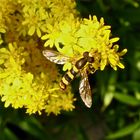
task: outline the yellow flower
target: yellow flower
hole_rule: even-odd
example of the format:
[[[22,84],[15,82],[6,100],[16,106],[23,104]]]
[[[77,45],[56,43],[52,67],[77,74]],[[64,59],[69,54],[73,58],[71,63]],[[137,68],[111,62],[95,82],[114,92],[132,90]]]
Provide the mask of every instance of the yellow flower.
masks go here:
[[[54,64],[51,63],[44,58],[39,48],[37,48],[36,43],[32,40],[28,41],[30,42],[20,42],[20,46],[19,46],[15,43],[10,43],[7,50],[6,48],[0,48],[0,56],[4,56],[0,58],[0,62],[1,60],[0,67],[4,69],[0,69],[0,83],[1,81],[0,92],[1,100],[6,103],[5,104],[5,108],[11,105],[15,109],[24,107],[27,111],[26,112],[30,114],[36,113],[37,111],[40,115],[44,109],[47,114],[53,113],[57,115],[62,110],[67,110],[65,111],[71,110],[74,108],[73,104],[74,98],[73,100],[73,95],[70,91],[70,88],[68,89],[64,92],[59,88],[59,82],[61,78]],[[64,105],[64,101],[67,101],[67,105],[66,102]]]
[[[92,64],[92,65],[96,72],[96,70],[101,69],[99,70],[104,70],[105,66],[110,64],[111,67],[115,70],[117,70],[117,66],[124,69],[124,65],[120,62],[120,57],[126,53],[126,49],[121,53],[118,52],[118,49],[116,50],[115,46],[119,46],[115,43],[120,39],[117,37],[111,38],[111,26],[107,25],[104,24],[104,20],[102,17],[99,22],[97,18],[98,17],[94,16],[93,17],[89,16],[89,19],[84,18],[83,20],[77,20],[79,19],[71,20],[74,17],[70,16],[69,20],[65,19],[64,21],[59,23],[57,27],[54,26],[54,29],[51,25],[51,31],[49,31],[46,35],[41,38],[48,41],[43,45],[52,47],[55,46],[58,51],[63,54],[69,57],[71,57],[71,62],[67,62],[63,67],[63,71],[71,68],[71,65],[73,65],[73,61],[77,62],[75,61],[82,57],[84,52],[87,51],[93,56],[95,60]],[[57,30],[55,33],[53,32],[56,28]]]
[[[23,9],[22,9],[24,21],[22,23],[23,27],[25,28],[28,33],[28,35],[32,36],[32,35],[36,33],[38,37],[41,37],[42,33],[47,32],[47,30],[49,27],[47,28],[46,26],[50,24],[53,25],[54,25],[55,22],[58,22],[62,20],[67,17],[70,13],[76,15],[76,9],[74,9],[76,5],[75,2],[74,2],[71,0],[64,1],[64,0],[59,1],[57,0],[56,1],[52,0],[47,1],[47,0],[36,1],[36,0],[31,1],[27,0],[28,1],[19,1],[18,3],[23,6]]]
[[[59,43],[58,38],[60,33],[59,32],[59,28],[58,30],[57,26],[52,26],[51,24],[47,24],[47,34],[46,34],[40,38],[43,40],[47,40],[44,45],[46,48],[48,46],[52,48],[54,45],[57,47],[59,46]]]
[[[47,19],[49,15],[45,13],[47,12],[42,8],[39,8],[37,11],[37,9],[33,7],[33,8],[28,9],[24,15],[25,20],[22,22],[23,25],[26,26],[24,25],[28,26],[28,34],[32,36],[35,32],[37,33],[38,37],[41,37],[41,33],[42,31],[45,32],[46,30],[46,19]]]
[[[78,13],[76,9],[76,4],[75,0],[56,0],[54,1],[53,2],[53,6],[51,10],[53,16],[55,17],[53,18],[60,21],[66,19],[69,15],[73,14],[71,15],[76,15],[77,17]]]

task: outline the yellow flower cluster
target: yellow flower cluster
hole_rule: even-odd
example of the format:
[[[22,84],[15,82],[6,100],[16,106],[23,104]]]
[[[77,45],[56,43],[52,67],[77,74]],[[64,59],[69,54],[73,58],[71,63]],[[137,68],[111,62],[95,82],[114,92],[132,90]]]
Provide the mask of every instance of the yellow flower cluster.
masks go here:
[[[62,110],[69,111],[74,109],[73,101],[75,100],[69,86],[65,92],[59,88],[59,84],[61,77],[56,66],[45,59],[42,53],[43,46],[42,41],[38,38],[45,32],[47,32],[49,25],[53,25],[57,21],[58,23],[61,19],[66,18],[66,15],[70,12],[74,14],[77,11],[74,9],[75,5],[74,1],[68,0],[67,2],[63,1],[53,0],[5,0],[1,0],[0,5],[1,10],[0,13],[0,86],[0,92],[1,100],[5,103],[5,107],[8,107],[10,105],[14,108],[26,108],[26,112],[30,114],[38,112],[39,114],[43,111],[50,115],[50,113],[59,114]],[[62,6],[64,10],[62,12],[61,10]],[[59,12],[61,11],[61,15]]]
[[[127,51],[127,49],[122,50],[122,52],[118,52],[119,47],[116,43],[119,39],[118,37],[112,38],[110,38],[111,34],[111,29],[110,31],[111,26],[105,25],[104,24],[104,19],[102,18],[98,21],[96,16],[91,17],[90,15],[88,19],[84,19],[86,18],[80,20],[76,19],[74,20],[74,16],[70,16],[67,20],[59,22],[59,23],[56,28],[54,26],[50,26],[47,33],[43,36],[42,35],[42,40],[46,40],[46,41],[44,45],[46,48],[47,46],[51,47],[55,46],[60,53],[64,54],[64,55],[78,60],[83,54],[86,51],[90,52],[90,53],[95,60],[93,64],[92,64],[95,71],[99,69],[104,71],[105,66],[109,64],[115,70],[117,70],[117,66],[123,69],[124,65],[120,62],[120,57],[124,55]],[[71,68],[70,62],[68,62],[63,66],[63,70],[66,70]]]
[[[74,109],[73,103],[74,99],[69,86],[66,91],[62,91],[59,87],[59,83],[62,77],[59,73],[57,67],[52,63],[45,59],[42,54],[43,46],[57,49],[57,51],[76,60],[80,58],[85,51],[89,51],[90,53],[95,59],[94,63],[92,64],[95,70],[104,70],[105,66],[109,64],[115,70],[117,70],[117,66],[124,68],[123,64],[120,61],[120,57],[125,54],[127,50],[125,48],[122,52],[118,52],[118,44],[113,45],[118,41],[118,38],[110,38],[111,31],[110,26],[104,25],[104,21],[102,17],[99,22],[95,16],[89,16],[89,19],[81,19],[76,9],[76,4],[74,0],[6,0],[1,0],[0,5],[0,79],[0,93],[1,99],[5,104],[5,108],[10,105],[14,108],[26,108],[27,113],[31,114],[38,112],[40,115],[43,110],[48,114],[52,113],[59,114],[63,110],[68,111]],[[63,67],[63,71],[71,68],[72,62],[68,62]]]
[[[76,5],[74,1],[72,0],[35,0],[19,0],[19,2],[22,6],[23,7],[22,12],[22,20],[21,18],[22,27],[21,25],[18,27],[20,32],[24,34],[24,35],[27,33],[31,36],[36,33],[38,37],[41,37],[41,35],[43,32],[47,32],[48,26],[49,25],[53,25],[66,18],[68,18],[68,16],[71,12],[72,15],[76,15],[77,13],[76,9],[75,8]],[[63,12],[62,10],[63,8]]]
[[[73,94],[70,93],[70,90],[67,90],[65,93],[61,91],[59,87],[58,87],[60,79],[60,76],[57,70],[55,65],[52,64],[43,57],[40,49],[36,47],[36,43],[32,40],[28,41],[30,42],[19,42],[21,43],[18,47],[16,43],[9,43],[8,48],[1,48],[0,51],[0,63],[1,67],[0,72],[0,84],[1,82],[0,90],[1,100],[5,102],[5,107],[7,107],[11,104],[13,108],[19,108],[23,107],[27,109],[27,113],[31,114],[37,112],[38,112],[40,115],[42,110],[46,110],[44,111],[49,114],[52,112],[55,114],[59,114],[61,109],[66,110],[70,110],[74,108],[72,104],[73,100]],[[67,101],[67,104],[64,103]]]

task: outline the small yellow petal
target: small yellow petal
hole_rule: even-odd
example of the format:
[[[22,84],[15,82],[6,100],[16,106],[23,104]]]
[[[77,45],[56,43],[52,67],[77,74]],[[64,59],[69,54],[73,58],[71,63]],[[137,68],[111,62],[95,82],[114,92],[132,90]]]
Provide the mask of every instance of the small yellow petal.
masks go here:
[[[9,105],[10,107],[10,102],[8,101],[6,101],[4,105],[4,106],[6,109]]]
[[[120,62],[117,64],[120,68],[124,69],[126,67],[121,63]]]
[[[28,32],[28,35],[32,36],[35,32],[35,26],[31,26],[31,27]]]
[[[101,63],[100,69],[103,70],[104,70],[105,67],[107,63],[107,62],[106,58],[105,60],[102,60]]]
[[[118,51],[119,47],[119,45],[115,45],[114,44],[113,49],[115,49],[115,51]]]
[[[109,62],[113,65],[116,65],[116,60],[114,58],[110,57],[108,58]]]
[[[122,50],[119,54],[119,56],[122,56],[126,54],[127,53],[127,49]]]
[[[46,32],[47,31],[46,27],[42,25],[41,28],[40,26],[41,31]]]
[[[93,19],[93,21],[96,22],[99,20],[97,18],[94,14]]]
[[[102,16],[100,20],[101,25],[104,25],[104,18]]]
[[[41,38],[41,31],[38,27],[36,31],[39,38],[40,36]]]
[[[50,35],[46,34],[42,36],[41,39],[44,40],[48,39],[50,37],[48,36]]]
[[[0,40],[0,46],[3,42],[3,40]]]
[[[0,33],[5,33],[6,31],[4,28],[0,28]]]
[[[10,42],[8,46],[10,51],[13,52],[14,51],[14,47],[13,47],[12,43],[11,44]]]
[[[110,66],[116,71],[117,71],[117,67],[115,66]]]
[[[51,41],[49,40],[47,40],[44,45],[46,47],[48,47],[51,43]]]
[[[119,39],[120,38],[116,37],[109,40],[111,41],[109,42],[113,43],[117,42]]]
[[[63,71],[70,70],[72,66],[70,62],[69,62],[65,63],[65,65],[63,67]]]
[[[2,59],[0,59],[0,65],[4,63],[4,60]]]

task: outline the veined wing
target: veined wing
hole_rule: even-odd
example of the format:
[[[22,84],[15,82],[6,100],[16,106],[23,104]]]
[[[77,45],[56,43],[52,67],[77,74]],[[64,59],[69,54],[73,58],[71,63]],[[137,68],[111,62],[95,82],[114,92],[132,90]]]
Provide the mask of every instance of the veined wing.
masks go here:
[[[90,87],[88,77],[86,70],[85,70],[81,72],[82,78],[80,82],[79,89],[80,95],[82,99],[86,106],[90,108],[92,104],[91,87],[90,89]]]
[[[65,64],[68,60],[69,62],[69,57],[65,56],[60,53],[56,51],[48,50],[43,50],[43,52],[42,52],[45,57],[52,62],[59,64]]]

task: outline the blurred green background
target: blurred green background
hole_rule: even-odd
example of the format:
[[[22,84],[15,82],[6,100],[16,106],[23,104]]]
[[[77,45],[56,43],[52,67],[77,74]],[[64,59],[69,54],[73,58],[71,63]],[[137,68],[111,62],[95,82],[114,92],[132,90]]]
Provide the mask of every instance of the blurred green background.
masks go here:
[[[124,70],[113,71],[109,66],[106,70],[102,72],[97,72],[93,75],[89,75],[89,80],[94,94],[93,97],[93,104],[91,109],[89,109],[84,105],[79,96],[78,87],[79,79],[75,79],[72,83],[74,92],[77,99],[76,104],[76,109],[71,112],[62,112],[61,115],[55,116],[54,115],[46,116],[46,114],[42,114],[41,116],[35,115],[28,116],[23,109],[21,110],[15,110],[11,108],[3,108],[3,103],[0,103],[0,140],[117,140],[140,140],[140,1],[138,0],[77,0],[77,8],[80,12],[82,17],[88,17],[88,14],[95,15],[99,18],[104,16],[105,23],[112,26],[112,36],[116,36],[120,37],[119,45],[121,51],[124,47],[128,49],[128,53],[123,57],[123,61],[126,67]]]

